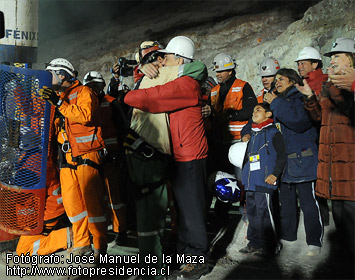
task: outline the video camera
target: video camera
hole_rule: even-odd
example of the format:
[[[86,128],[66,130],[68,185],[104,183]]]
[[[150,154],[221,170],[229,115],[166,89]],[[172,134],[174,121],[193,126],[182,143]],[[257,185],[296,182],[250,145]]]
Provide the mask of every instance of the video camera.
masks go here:
[[[117,64],[118,66],[118,70],[116,73],[112,67],[111,69],[111,73],[113,74],[117,74],[123,77],[125,77],[132,76],[134,67],[133,66],[137,65],[137,61],[135,60],[130,60],[123,57],[120,57],[118,60]]]

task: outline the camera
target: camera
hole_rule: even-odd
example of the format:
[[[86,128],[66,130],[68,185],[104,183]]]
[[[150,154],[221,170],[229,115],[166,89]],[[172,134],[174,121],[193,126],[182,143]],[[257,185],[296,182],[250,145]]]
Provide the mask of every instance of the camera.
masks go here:
[[[137,63],[137,61],[135,60],[131,60],[127,59],[124,57],[120,57],[118,60],[117,64],[118,66],[118,70],[116,73],[112,67],[111,69],[111,73],[113,74],[117,74],[124,77],[132,76],[134,67]]]

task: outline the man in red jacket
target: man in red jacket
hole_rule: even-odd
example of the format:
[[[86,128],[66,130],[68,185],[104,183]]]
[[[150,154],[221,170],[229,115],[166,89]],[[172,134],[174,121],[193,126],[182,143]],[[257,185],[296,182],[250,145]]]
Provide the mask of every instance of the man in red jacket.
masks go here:
[[[163,85],[150,88],[131,91],[125,96],[124,103],[147,112],[156,113],[169,112],[171,138],[175,164],[172,184],[175,197],[179,207],[178,244],[178,254],[198,256],[200,262],[196,263],[185,262],[183,268],[175,275],[181,279],[197,279],[208,271],[207,257],[208,246],[205,211],[204,186],[206,175],[206,159],[208,150],[201,110],[201,95],[199,82],[187,76],[185,76]],[[195,48],[194,44],[189,38],[182,36],[176,36],[169,42],[165,50],[161,50],[165,55],[163,66],[181,65],[192,61]]]
[[[322,69],[323,65],[320,54],[316,48],[310,47],[304,47],[302,51],[298,55],[296,60],[298,68],[298,71],[301,77],[306,80],[309,85],[314,92],[317,96],[321,93],[323,83],[327,81],[328,77],[326,74],[323,74]]]
[[[317,97],[321,92],[323,83],[328,80],[328,74],[323,74],[322,69],[323,65],[320,54],[318,50],[312,47],[304,47],[298,55],[296,60],[299,74],[308,84]],[[329,225],[329,210],[327,200],[323,198],[317,196],[317,200],[319,204],[321,212],[322,219],[325,226]]]

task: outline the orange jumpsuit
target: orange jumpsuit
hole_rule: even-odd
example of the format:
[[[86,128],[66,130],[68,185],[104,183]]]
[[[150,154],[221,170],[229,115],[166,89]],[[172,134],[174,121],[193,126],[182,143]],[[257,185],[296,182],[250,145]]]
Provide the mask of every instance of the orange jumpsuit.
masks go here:
[[[59,171],[56,165],[57,157],[57,145],[55,137],[55,130],[53,121],[54,119],[54,106],[52,106],[50,121],[47,167],[46,186],[46,198],[44,214],[44,226],[48,228],[54,227],[65,212],[61,195],[59,177]],[[67,249],[71,245],[70,230],[69,226],[58,230],[54,230],[49,233],[49,235],[40,234],[36,235],[25,235],[21,236],[16,249],[17,254],[43,255],[53,253],[61,249]]]
[[[45,255],[53,253],[59,250],[66,249],[70,246],[70,231],[69,227],[65,227],[58,230],[53,230],[48,236],[39,234],[40,235],[24,235],[20,237],[16,250],[16,252],[18,255],[30,253],[28,254],[33,255]]]
[[[120,145],[117,137],[118,133],[113,121],[111,102],[115,100],[115,98],[106,94],[100,103],[100,124],[102,131],[103,138],[108,154],[104,163],[103,176],[108,197],[109,207],[111,210],[111,217],[113,225],[113,232],[126,231],[126,206],[122,201],[120,193],[121,177],[122,176],[119,162],[124,155],[120,151]]]
[[[95,253],[105,252],[107,247],[107,226],[104,208],[104,190],[103,181],[99,171],[101,165],[103,160],[101,153],[104,149],[104,142],[102,136],[101,128],[97,124],[97,114],[99,106],[98,99],[95,93],[89,88],[76,81],[73,85],[65,90],[61,95],[63,102],[58,109],[61,114],[65,117],[65,129],[58,132],[58,142],[61,143],[65,142],[63,149],[67,164],[62,165],[60,171],[60,179],[64,206],[68,216],[72,224],[74,241],[74,249],[86,246],[90,244],[89,232],[92,234]]]

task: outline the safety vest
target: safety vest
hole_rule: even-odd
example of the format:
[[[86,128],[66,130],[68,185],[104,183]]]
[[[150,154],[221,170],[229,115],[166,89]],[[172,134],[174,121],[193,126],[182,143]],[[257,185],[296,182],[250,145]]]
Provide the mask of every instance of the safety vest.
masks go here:
[[[58,109],[65,117],[65,129],[69,141],[73,156],[76,157],[90,152],[99,150],[105,147],[101,128],[98,124],[98,117],[97,110],[99,106],[97,97],[90,88],[82,85],[78,81],[65,91],[63,100],[72,105],[77,105],[79,96],[81,105],[81,110],[90,110],[91,115],[91,121],[86,123],[76,121],[78,108],[74,107],[66,111],[62,108],[64,104]],[[85,99],[91,99],[86,104]]]
[[[211,90],[211,105],[213,109],[217,112],[223,111],[223,112],[229,109],[240,110],[242,109],[243,93],[243,89],[246,83],[244,80],[236,79],[229,90],[226,97],[223,106],[223,110],[220,106],[219,95],[220,87],[220,83]],[[233,139],[241,139],[241,131],[244,126],[248,121],[230,121],[228,125],[228,129],[230,133],[233,137]]]
[[[100,104],[100,124],[102,131],[102,135],[106,148],[108,152],[117,152],[119,149],[119,143],[117,137],[117,130],[113,122],[113,114],[111,104],[115,99],[114,97],[107,95],[106,94]]]
[[[264,95],[267,91],[265,88],[263,89],[256,95],[257,99],[258,104],[259,103],[263,103],[263,99]]]

